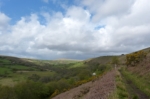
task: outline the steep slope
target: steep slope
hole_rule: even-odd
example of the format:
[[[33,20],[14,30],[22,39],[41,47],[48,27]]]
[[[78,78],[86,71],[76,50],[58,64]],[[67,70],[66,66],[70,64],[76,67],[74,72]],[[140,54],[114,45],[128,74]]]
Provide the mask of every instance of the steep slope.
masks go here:
[[[137,75],[145,78],[146,79],[150,79],[150,49],[149,48],[142,50],[148,53],[147,54],[146,58],[143,59],[140,63],[135,66],[129,66],[127,69],[131,72]]]
[[[150,76],[150,48],[147,48],[139,51],[145,52],[147,53],[146,57],[143,57],[139,62],[134,65],[131,65],[133,64],[127,66],[126,68],[126,66],[122,68],[121,72],[125,82],[123,83],[126,83],[126,86],[128,90],[130,98],[146,99],[149,99],[150,97],[150,85],[149,87],[150,81],[149,82]],[[134,54],[132,53],[131,53],[132,55]]]

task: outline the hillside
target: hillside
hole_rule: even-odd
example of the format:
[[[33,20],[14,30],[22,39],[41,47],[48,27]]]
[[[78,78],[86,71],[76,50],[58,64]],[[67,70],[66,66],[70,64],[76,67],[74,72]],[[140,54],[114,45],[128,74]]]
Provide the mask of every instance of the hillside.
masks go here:
[[[115,56],[100,56],[102,57],[93,58],[89,60],[85,61],[85,63],[93,65],[97,65],[106,64],[110,64],[112,60],[112,58]]]
[[[78,60],[63,59],[57,60],[41,60],[21,58],[6,56],[0,56],[0,95],[0,99],[52,99],[102,99],[100,98],[107,99],[149,99],[150,95],[150,81],[149,83],[150,75],[150,48],[146,48],[148,49],[139,50],[146,53],[146,57],[141,58],[141,60],[136,64],[126,65],[126,55],[114,56],[103,56],[82,61]],[[117,64],[117,68],[114,68],[113,58],[118,60]],[[129,53],[132,54],[137,53],[140,51]],[[92,75],[94,72],[95,76]],[[31,88],[34,90],[29,90]]]
[[[146,58],[141,62],[135,66],[132,66],[128,68],[128,70],[140,76],[142,76],[146,78],[146,79],[150,79],[150,75],[149,77],[150,73],[150,53],[148,53]]]
[[[97,79],[91,74],[95,72],[97,75],[101,75],[106,71],[110,70],[110,68],[111,68],[109,64],[97,65],[93,65],[89,62],[85,64],[85,61],[72,60],[38,60],[21,58],[6,56],[0,56],[0,89],[1,87],[0,95],[0,99],[5,99],[6,94],[10,93],[9,94],[7,98],[8,99],[36,99],[45,99],[49,97],[53,97],[67,90],[74,88],[91,81],[95,79]],[[29,86],[32,86],[33,90],[28,90]],[[14,92],[11,92],[10,88],[13,88]],[[31,94],[32,95],[27,95],[23,93]],[[37,87],[39,86],[44,86],[42,87]],[[8,87],[7,89],[4,87]],[[6,90],[7,92],[4,91]]]
[[[112,74],[111,76],[112,78],[115,77],[115,80],[116,81],[112,84],[110,83],[109,82],[114,81],[114,80],[104,80],[105,85],[102,84],[103,80],[103,77],[106,79],[109,78],[105,75],[103,75],[102,79],[100,75],[98,81],[97,79],[97,84],[90,82],[82,85],[76,88],[72,89],[57,96],[52,99],[102,99],[100,98],[107,99],[145,99],[149,99],[150,87],[149,88],[150,81],[149,83],[150,75],[150,48],[145,48],[147,49],[139,50],[147,53],[146,59],[145,57],[140,63],[135,66],[130,66],[126,67],[126,55],[121,55],[116,57],[120,60],[118,67],[119,65],[118,69],[115,70],[115,75]],[[87,64],[94,65],[96,66],[106,64],[111,64],[111,62],[114,56],[101,56],[103,57],[99,57],[84,61],[86,65]],[[107,91],[107,86],[109,86],[110,89],[112,88],[112,90],[108,90]],[[96,90],[95,93],[92,93],[92,90]],[[113,85],[114,83],[116,85],[115,89]],[[110,96],[105,97],[106,94]],[[97,90],[100,88],[102,90]],[[108,82],[110,84],[107,85]],[[99,86],[103,86],[102,88]],[[109,71],[108,74],[110,73]],[[93,86],[95,85],[96,87]],[[83,91],[86,90],[88,91]],[[134,51],[133,53],[135,53]],[[142,89],[141,87],[142,85]],[[90,87],[87,87],[88,86]],[[97,93],[99,94],[96,94]]]
[[[124,79],[124,83],[126,83],[126,87],[128,91],[129,95],[130,98],[135,97],[133,98],[137,97],[137,99],[149,99],[150,97],[150,85],[149,87],[150,81],[149,83],[150,75],[150,60],[149,62],[150,58],[150,48],[145,48],[147,49],[139,50],[146,53],[146,57],[143,57],[141,61],[134,65],[130,65],[124,68],[124,66],[121,70],[122,75]],[[129,53],[131,54],[138,53],[136,52],[132,52],[134,53]]]

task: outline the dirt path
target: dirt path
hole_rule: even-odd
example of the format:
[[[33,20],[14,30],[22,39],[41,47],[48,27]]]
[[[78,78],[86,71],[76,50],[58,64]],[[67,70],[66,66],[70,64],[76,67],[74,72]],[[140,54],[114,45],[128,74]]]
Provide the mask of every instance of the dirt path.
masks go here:
[[[111,71],[99,78],[96,81],[92,82],[92,81],[87,83],[75,88],[56,96],[57,97],[51,98],[54,99],[107,99],[108,95],[112,92],[113,92],[113,91],[115,87],[115,71],[113,71],[115,70]]]
[[[122,75],[125,83],[126,83],[126,86],[130,96],[129,95],[129,99],[150,99],[149,97],[138,88],[136,87],[132,81],[126,78],[124,78],[126,77]]]

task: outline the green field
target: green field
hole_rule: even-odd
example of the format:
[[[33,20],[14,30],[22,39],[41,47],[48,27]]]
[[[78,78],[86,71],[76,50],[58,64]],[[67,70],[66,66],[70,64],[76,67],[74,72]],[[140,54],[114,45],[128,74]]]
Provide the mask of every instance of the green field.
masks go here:
[[[6,59],[0,59],[0,63],[6,64],[10,64],[12,62]]]
[[[4,67],[0,67],[0,75],[7,74],[8,74],[12,73],[11,69]]]

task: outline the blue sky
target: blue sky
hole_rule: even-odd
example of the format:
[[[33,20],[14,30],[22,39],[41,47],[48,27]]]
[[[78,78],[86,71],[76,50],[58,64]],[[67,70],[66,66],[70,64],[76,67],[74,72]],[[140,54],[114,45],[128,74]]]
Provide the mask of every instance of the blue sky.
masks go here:
[[[82,59],[87,59],[92,57],[96,57],[104,55],[119,55],[124,54],[144,48],[149,47],[150,37],[150,19],[149,21],[150,13],[149,14],[150,5],[149,0],[93,0],[0,0],[0,55],[7,55],[11,56],[31,58],[44,59],[57,59],[61,58]]]
[[[74,1],[70,0],[62,0],[64,1],[60,0],[1,0],[0,2],[1,7],[0,11],[3,12],[12,19],[11,22],[11,23],[15,24],[16,21],[20,20],[21,17],[31,15],[29,14],[35,13],[40,14],[42,12],[47,12],[51,13],[56,12],[60,12],[65,13],[65,9],[64,6],[67,6],[68,7],[75,4]]]

